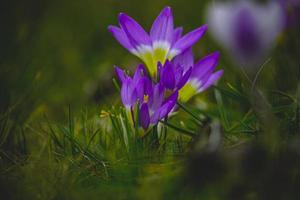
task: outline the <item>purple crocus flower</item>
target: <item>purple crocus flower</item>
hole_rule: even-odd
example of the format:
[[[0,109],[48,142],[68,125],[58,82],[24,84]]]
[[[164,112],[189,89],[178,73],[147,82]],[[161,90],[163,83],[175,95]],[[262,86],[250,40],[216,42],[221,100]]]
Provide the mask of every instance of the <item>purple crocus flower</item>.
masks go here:
[[[182,28],[174,28],[172,11],[170,7],[165,7],[158,16],[155,20],[152,26],[149,34],[133,19],[127,15],[123,13],[119,13],[119,23],[120,27],[113,26],[109,26],[108,29],[123,47],[127,49],[132,53],[142,59],[146,65],[151,76],[155,77],[157,70],[157,63],[160,62],[163,64],[168,59],[170,60],[174,57],[193,45],[197,41],[201,38],[206,31],[207,27],[206,25],[200,27],[190,32],[183,36],[181,36],[182,32]]]
[[[184,52],[176,57],[175,57],[173,61],[174,65],[181,66],[186,69],[192,67],[191,73],[187,82],[179,91],[179,101],[186,102],[193,96],[205,90],[217,82],[217,81],[223,74],[223,70],[221,70],[214,72],[218,62],[219,58],[219,53],[215,52],[211,54],[206,56],[198,61],[194,65],[194,60],[192,51],[193,50],[189,49]]]
[[[138,86],[143,82],[143,85],[145,85],[147,78],[146,78],[144,69],[143,65],[139,65],[134,74],[133,79],[129,76],[122,70],[119,67],[115,66],[115,71],[119,80],[120,80],[122,86],[121,87],[121,99],[123,104],[127,110],[130,110],[134,105],[138,99],[139,98],[141,98],[141,93],[145,93],[140,91],[143,88]],[[149,81],[151,84],[150,80]]]
[[[115,69],[116,74],[122,85],[121,88],[121,96],[122,102],[128,112],[129,110],[132,115],[135,105],[138,105],[139,113],[139,119],[138,121],[139,125],[146,129],[152,124],[157,124],[160,119],[166,118],[175,105],[177,101],[178,95],[178,91],[173,92],[169,97],[165,99],[165,87],[161,83],[153,84],[147,75],[143,65],[139,65],[135,72],[133,78],[126,75],[124,71],[117,67]]]
[[[230,51],[237,62],[241,65],[247,67],[256,66],[260,66],[267,53],[271,48],[275,39],[283,28],[284,20],[284,16],[282,10],[277,2],[271,1],[265,4],[257,4],[252,1],[241,0],[236,2],[219,3],[215,3],[210,6],[208,10],[208,23],[211,29],[213,36],[226,48]]]

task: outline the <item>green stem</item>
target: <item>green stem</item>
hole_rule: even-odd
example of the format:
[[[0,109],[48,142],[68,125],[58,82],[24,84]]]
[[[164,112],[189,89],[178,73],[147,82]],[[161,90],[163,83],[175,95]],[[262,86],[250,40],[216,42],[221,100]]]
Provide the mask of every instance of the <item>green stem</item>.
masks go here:
[[[162,120],[160,120],[160,122],[169,127],[179,132],[189,136],[191,137],[195,137],[196,135],[196,134],[188,130],[183,129],[178,127],[174,125],[169,123]]]
[[[194,113],[190,110],[184,105],[179,102],[177,102],[177,105],[183,110],[190,115],[196,120],[197,120],[199,126],[202,126],[203,124],[203,123],[199,117]],[[208,116],[204,114],[207,118]]]

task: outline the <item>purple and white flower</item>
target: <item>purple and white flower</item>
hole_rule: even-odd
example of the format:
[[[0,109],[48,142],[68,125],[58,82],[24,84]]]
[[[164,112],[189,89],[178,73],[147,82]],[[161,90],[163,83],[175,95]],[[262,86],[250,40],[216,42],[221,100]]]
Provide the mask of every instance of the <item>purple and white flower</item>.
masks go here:
[[[271,48],[276,38],[283,28],[284,22],[284,15],[278,3],[279,2],[271,1],[265,4],[257,4],[252,1],[240,0],[242,1],[219,3],[211,4],[208,10],[208,23],[213,35],[219,43],[232,53],[235,60],[241,65],[247,67],[258,66],[262,64],[262,61],[265,57],[267,53]]]
[[[155,20],[152,26],[149,34],[133,19],[127,15],[123,13],[119,13],[119,23],[120,27],[114,26],[109,26],[108,29],[122,46],[127,49],[132,53],[142,59],[146,65],[151,76],[154,77],[157,75],[157,63],[160,62],[164,64],[167,59],[171,60],[172,58],[181,53],[185,50],[190,47],[202,37],[206,31],[207,27],[208,26],[204,25],[182,36],[182,27],[174,28],[173,17],[172,12],[170,7],[165,7],[158,16]]]
[[[174,58],[173,62],[175,66],[181,66],[185,69],[192,68],[189,78],[182,88],[179,91],[179,101],[186,102],[193,96],[205,90],[211,86],[216,83],[223,74],[223,70],[215,71],[217,65],[219,60],[219,53],[215,52],[211,54],[206,56],[198,61],[194,65],[194,60],[192,51],[193,50],[189,49]]]

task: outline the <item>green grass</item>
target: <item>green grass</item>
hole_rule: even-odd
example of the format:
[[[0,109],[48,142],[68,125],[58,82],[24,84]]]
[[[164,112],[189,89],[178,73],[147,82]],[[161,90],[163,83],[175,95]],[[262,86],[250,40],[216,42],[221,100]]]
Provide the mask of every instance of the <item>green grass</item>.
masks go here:
[[[282,133],[280,138],[270,139],[266,142],[259,136],[265,134],[263,119],[249,101],[252,97],[231,85],[212,89],[216,100],[214,105],[204,110],[188,105],[179,104],[181,109],[166,122],[161,123],[146,132],[138,128],[133,127],[122,107],[111,107],[104,110],[84,109],[75,115],[69,105],[64,123],[52,120],[46,115],[37,123],[25,123],[19,129],[14,141],[17,147],[16,151],[9,154],[1,150],[1,182],[6,184],[2,186],[4,193],[18,199],[76,199],[89,198],[96,199],[100,197],[104,199],[195,199],[217,199],[230,198],[231,193],[237,192],[235,187],[244,187],[245,192],[241,198],[258,198],[262,195],[271,195],[268,191],[262,192],[255,189],[259,184],[252,188],[252,178],[248,176],[252,173],[265,173],[265,182],[273,179],[273,173],[270,163],[276,162],[286,156],[296,156],[293,145],[296,141],[295,119],[297,111],[297,100],[282,93],[276,93],[276,100],[270,109],[263,113],[274,117],[278,123],[279,130],[290,130],[287,135]],[[298,181],[299,171],[294,166],[299,166],[295,160],[297,165],[293,165],[289,162],[283,164],[294,170],[292,174],[287,175],[288,180]],[[2,130],[11,129],[6,115],[2,117]],[[234,110],[236,105],[245,107],[245,112],[238,112]],[[277,146],[275,152],[268,147],[273,140]],[[8,138],[6,134],[1,134],[2,146]],[[254,159],[253,162],[246,160],[245,156]],[[259,164],[265,159],[266,165]],[[246,167],[244,162],[251,162]],[[277,102],[286,101],[284,105]]]

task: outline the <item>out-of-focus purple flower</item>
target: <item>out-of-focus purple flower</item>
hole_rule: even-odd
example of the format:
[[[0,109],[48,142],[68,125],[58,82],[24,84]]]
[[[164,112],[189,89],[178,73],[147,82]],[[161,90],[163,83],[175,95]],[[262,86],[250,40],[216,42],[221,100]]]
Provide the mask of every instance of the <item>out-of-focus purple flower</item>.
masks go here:
[[[171,60],[175,56],[179,54],[188,48],[192,46],[195,42],[199,40],[206,31],[207,27],[206,25],[200,27],[190,32],[183,36],[181,36],[182,32],[182,28],[174,28],[172,11],[170,7],[165,7],[158,16],[155,20],[152,26],[149,34],[133,19],[127,15],[123,13],[119,14],[119,23],[120,27],[113,26],[109,26],[108,29],[123,47],[127,49],[132,53],[142,59],[146,65],[151,76],[154,77],[157,72],[157,63],[160,62],[163,64],[167,59]]]
[[[194,65],[194,60],[192,51],[193,50],[189,49],[184,52],[176,57],[175,57],[173,61],[174,65],[181,66],[186,69],[192,67],[191,73],[188,80],[184,85],[179,91],[179,101],[186,102],[193,96],[205,90],[217,82],[217,81],[223,74],[223,70],[221,70],[214,72],[219,60],[219,53],[215,52],[211,54],[206,56],[198,61]]]
[[[125,72],[118,67],[115,67],[116,74],[122,85],[121,88],[121,96],[122,102],[126,109],[132,114],[134,108],[138,105],[137,108],[139,113],[139,117],[138,121],[133,118],[134,116],[132,115],[133,121],[137,121],[139,125],[146,129],[152,124],[157,124],[160,119],[166,118],[175,105],[177,101],[178,96],[178,92],[176,89],[169,97],[165,98],[165,87],[161,83],[153,84],[147,75],[143,65],[139,65],[135,72],[134,76],[132,78],[124,73]]]
[[[278,3],[273,1],[266,4],[257,4],[252,1],[245,1],[241,1],[226,3],[215,3],[210,6],[208,10],[208,23],[214,37],[226,48],[231,52],[238,63],[246,67],[260,65],[262,60],[266,55],[267,51],[271,48],[275,39],[283,28],[284,22],[284,15]]]
[[[300,1],[298,0],[279,0],[280,4],[282,7],[287,17],[286,21],[286,25],[288,26],[299,25],[300,19]]]

